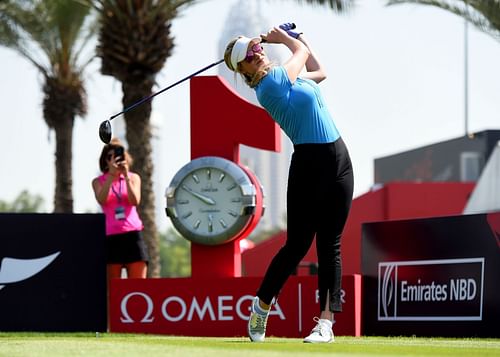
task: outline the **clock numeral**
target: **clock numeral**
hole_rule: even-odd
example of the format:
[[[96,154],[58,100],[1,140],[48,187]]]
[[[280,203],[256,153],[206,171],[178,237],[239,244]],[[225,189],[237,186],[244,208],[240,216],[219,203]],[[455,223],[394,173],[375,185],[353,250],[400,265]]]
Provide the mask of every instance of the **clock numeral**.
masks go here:
[[[237,203],[242,201],[242,199],[240,198],[233,198],[232,197],[231,202]]]
[[[221,173],[218,180],[219,182],[223,182],[223,181],[226,176],[224,173]]]
[[[230,191],[236,188],[237,186],[237,184],[235,183],[233,184],[228,187],[227,186],[227,191]]]
[[[220,224],[224,229],[227,228],[227,223],[222,219],[220,219],[219,222]]]
[[[177,200],[177,203],[180,204],[189,204],[190,201],[186,199],[182,200]]]
[[[200,183],[200,181],[199,177],[195,174],[192,175],[193,180],[197,183]]]
[[[207,175],[207,179],[210,180],[211,180],[211,170],[209,169],[208,168],[206,173]]]
[[[213,218],[212,214],[209,214],[208,217],[208,230],[209,232],[213,232]]]
[[[234,217],[238,217],[238,213],[232,210],[228,210],[228,214],[229,214]]]
[[[188,212],[182,216],[182,219],[185,219],[191,216],[192,215],[192,211],[190,211]]]
[[[193,227],[194,229],[198,229],[201,223],[201,222],[202,221],[198,220],[194,223]]]

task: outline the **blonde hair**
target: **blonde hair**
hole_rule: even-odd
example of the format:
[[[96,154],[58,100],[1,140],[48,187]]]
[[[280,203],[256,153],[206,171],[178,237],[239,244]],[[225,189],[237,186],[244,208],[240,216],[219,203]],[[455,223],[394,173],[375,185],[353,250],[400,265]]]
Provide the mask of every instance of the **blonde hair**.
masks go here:
[[[232,71],[241,75],[246,84],[252,88],[255,88],[259,83],[262,78],[268,74],[270,70],[275,64],[270,63],[270,64],[258,69],[256,73],[251,76],[242,72],[240,63],[237,64],[237,68],[233,68],[231,61],[231,54],[234,46],[237,40],[244,36],[239,36],[229,42],[224,53],[224,60],[227,67]]]

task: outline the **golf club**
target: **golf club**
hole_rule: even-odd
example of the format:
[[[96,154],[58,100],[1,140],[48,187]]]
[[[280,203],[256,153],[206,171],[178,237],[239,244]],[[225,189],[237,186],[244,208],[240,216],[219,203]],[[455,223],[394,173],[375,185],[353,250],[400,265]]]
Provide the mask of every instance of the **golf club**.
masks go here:
[[[102,122],[99,127],[99,136],[102,141],[107,145],[111,140],[112,136],[112,132],[111,121],[118,116],[127,112],[158,95],[191,78],[202,72],[203,72],[223,62],[225,59],[221,59],[207,66],[163,89],[146,97],[127,107],[120,112],[113,115],[107,120]],[[297,38],[299,34],[290,30],[297,28],[296,27],[295,23],[285,23],[278,26],[292,37]]]
[[[126,113],[134,108],[171,88],[195,76],[200,73],[205,71],[223,62],[224,58],[205,67],[165,88],[142,99],[122,110],[122,111],[111,116],[109,119],[102,122],[99,127],[99,136],[102,141],[107,144],[111,141],[112,135],[112,129],[110,121],[122,114]]]

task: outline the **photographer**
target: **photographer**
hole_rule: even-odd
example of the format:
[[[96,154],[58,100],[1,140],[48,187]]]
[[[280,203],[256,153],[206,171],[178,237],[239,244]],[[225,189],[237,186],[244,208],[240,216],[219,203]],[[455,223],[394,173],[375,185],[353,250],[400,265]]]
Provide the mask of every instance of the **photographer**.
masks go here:
[[[147,249],[142,236],[143,225],[136,208],[140,202],[141,188],[141,179],[139,175],[128,170],[132,163],[132,159],[118,139],[114,139],[103,147],[99,160],[99,164],[102,175],[93,179],[92,184],[96,199],[101,206],[106,219],[107,274],[109,283],[110,279],[121,277],[122,268],[126,270],[127,278],[146,278],[148,259]]]

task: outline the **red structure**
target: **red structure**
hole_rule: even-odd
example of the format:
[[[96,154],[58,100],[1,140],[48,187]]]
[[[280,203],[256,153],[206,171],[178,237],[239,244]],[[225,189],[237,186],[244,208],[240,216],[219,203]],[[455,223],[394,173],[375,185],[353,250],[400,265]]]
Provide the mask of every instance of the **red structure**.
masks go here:
[[[426,183],[394,182],[385,185],[379,189],[371,191],[355,199],[350,216],[347,222],[342,243],[343,264],[344,274],[350,274],[361,273],[361,232],[362,224],[367,222],[419,218],[455,215],[461,214],[474,187],[475,183],[458,183],[432,182]]]
[[[189,278],[167,279],[116,279],[112,281],[110,312],[112,332],[148,333],[192,336],[247,336],[246,327],[249,316],[250,304],[262,278],[236,278]],[[303,337],[309,333],[312,323],[312,318],[318,314],[318,296],[316,290],[316,278],[310,276],[292,277],[288,280],[270,314],[267,332],[267,336]],[[344,278],[343,285],[345,302],[343,306],[344,312],[336,316],[335,335],[345,335],[360,336],[361,286],[361,275],[354,275]]]
[[[243,144],[257,148],[276,152],[281,150],[280,128],[269,116],[265,110],[252,104],[235,92],[222,77],[205,76],[191,78],[191,159],[206,156],[216,156],[225,158],[239,164],[239,145]],[[202,245],[193,243],[191,247],[192,277],[241,277],[241,258],[239,240],[247,236],[256,226],[262,215],[262,207],[263,193],[258,191],[257,205],[258,209],[248,227],[237,239],[225,244],[213,246]],[[260,183],[253,173],[246,169],[255,186],[260,189]],[[210,257],[211,264],[207,264],[207,257]]]
[[[343,274],[347,275],[354,274],[361,274],[361,232],[362,224],[366,222],[444,216],[461,214],[474,187],[475,183],[425,183],[395,182],[384,185],[378,189],[371,191],[356,198],[353,202],[351,212],[344,231],[342,243]],[[242,253],[243,270],[245,276],[263,276],[271,258],[283,244],[286,237],[286,232],[281,232],[275,236]],[[302,275],[309,274],[309,267],[317,261],[314,243],[306,256],[302,261],[297,274]]]

